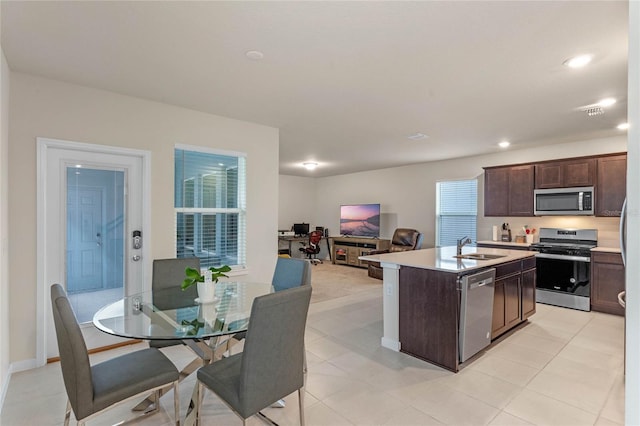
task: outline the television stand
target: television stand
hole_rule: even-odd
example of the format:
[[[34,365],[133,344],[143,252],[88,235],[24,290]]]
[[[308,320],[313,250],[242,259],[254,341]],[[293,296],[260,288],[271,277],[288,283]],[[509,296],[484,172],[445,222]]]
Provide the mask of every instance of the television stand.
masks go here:
[[[341,264],[364,268],[368,267],[368,262],[359,260],[358,257],[365,255],[371,251],[378,250],[385,250],[389,248],[390,244],[390,240],[386,239],[372,238],[366,238],[350,236],[342,236],[338,237],[329,237],[332,263],[337,264]]]

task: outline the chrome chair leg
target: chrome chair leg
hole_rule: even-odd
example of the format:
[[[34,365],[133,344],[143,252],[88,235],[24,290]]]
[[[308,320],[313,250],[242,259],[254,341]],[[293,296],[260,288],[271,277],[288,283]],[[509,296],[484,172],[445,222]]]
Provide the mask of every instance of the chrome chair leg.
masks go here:
[[[64,426],[69,426],[70,419],[71,407],[70,401],[71,400],[67,399],[66,411],[65,412]]]
[[[279,426],[278,423],[277,423],[260,411],[260,412],[257,413],[256,416],[268,424],[272,426]],[[243,419],[243,424],[246,424],[246,419]]]
[[[160,407],[160,390],[157,390],[153,392],[152,397],[153,403],[149,406],[154,408],[149,408],[143,413],[146,414],[144,415],[158,412]]]
[[[305,392],[304,387],[300,389],[298,389],[299,411],[300,415],[300,426],[305,426],[304,405],[304,396]]]
[[[286,404],[284,400],[285,399],[280,399],[271,405],[271,408],[283,408],[287,405]]]
[[[195,425],[198,426],[201,424],[201,414],[200,412],[203,404],[204,392],[204,386],[199,380],[197,383],[197,393],[195,410],[196,412],[196,416]]]
[[[180,426],[180,410],[179,389],[179,380],[175,382],[174,383],[174,406],[175,424],[176,426]]]

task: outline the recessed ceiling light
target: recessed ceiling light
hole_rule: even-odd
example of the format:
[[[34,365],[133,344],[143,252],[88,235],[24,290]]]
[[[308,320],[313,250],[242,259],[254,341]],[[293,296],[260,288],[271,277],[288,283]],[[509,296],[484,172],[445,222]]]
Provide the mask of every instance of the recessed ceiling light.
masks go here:
[[[617,126],[617,129],[622,130],[627,130],[629,128],[629,124],[625,122],[626,123],[622,123]]]
[[[245,54],[247,58],[254,60],[261,60],[264,58],[264,54],[262,52],[255,50],[251,50],[253,51],[247,51]]]
[[[580,68],[585,66],[590,63],[592,59],[592,55],[581,55],[570,58],[563,62],[564,65],[569,67],[572,68]]]
[[[498,146],[502,148],[508,148],[506,147],[510,146],[510,142],[506,141],[502,141],[498,143]]]
[[[415,140],[419,140],[428,138],[428,136],[426,134],[420,133],[419,132],[408,136],[407,137],[408,139]]]
[[[81,168],[84,167],[80,164],[76,164],[75,167],[77,168]]]
[[[586,112],[589,117],[597,116],[605,114],[603,108],[597,105],[594,106],[589,106],[584,108],[583,111]]]
[[[607,107],[612,105],[616,103],[616,100],[613,98],[607,98],[600,100],[597,104],[597,106],[603,107]]]
[[[302,165],[308,170],[314,170],[318,165],[318,163],[314,162],[306,162]]]

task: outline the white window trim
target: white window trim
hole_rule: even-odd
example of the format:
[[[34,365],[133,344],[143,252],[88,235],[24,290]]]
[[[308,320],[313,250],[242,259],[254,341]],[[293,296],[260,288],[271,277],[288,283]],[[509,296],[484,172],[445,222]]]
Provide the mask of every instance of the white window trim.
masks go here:
[[[240,276],[249,274],[249,268],[247,264],[246,247],[246,218],[247,214],[246,201],[246,163],[247,153],[239,151],[226,150],[200,146],[196,145],[182,144],[178,143],[174,145],[174,151],[179,150],[205,153],[210,154],[234,157],[240,157],[246,160],[239,163],[238,178],[238,185],[245,188],[245,196],[238,199],[238,207],[229,209],[209,208],[186,208],[182,207],[176,208],[174,203],[174,214],[181,213],[238,213],[239,226],[238,233],[238,240],[245,242],[238,248],[244,251],[242,257],[245,261],[245,265],[233,265],[231,271],[226,273],[229,277]],[[174,237],[174,253],[177,252],[177,239]]]
[[[211,154],[227,156],[234,157],[240,157],[247,158],[247,153],[239,151],[235,151],[218,149],[206,147],[195,145],[179,144],[175,144],[174,151],[177,149],[182,150],[189,151],[193,151]]]

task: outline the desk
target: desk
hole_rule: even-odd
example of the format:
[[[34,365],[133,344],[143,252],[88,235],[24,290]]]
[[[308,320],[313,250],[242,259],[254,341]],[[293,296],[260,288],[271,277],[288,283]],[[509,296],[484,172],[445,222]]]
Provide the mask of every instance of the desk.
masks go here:
[[[288,254],[293,257],[292,250],[292,243],[297,242],[307,244],[309,240],[309,236],[284,236],[278,235],[278,242],[288,242]],[[326,242],[329,258],[331,261],[332,257],[328,238],[323,237],[321,241],[325,240]],[[278,254],[285,254],[280,252],[280,247]]]
[[[278,242],[284,242],[288,244],[288,254],[293,257],[292,250],[292,243],[295,242],[302,243],[306,244],[309,240],[308,236],[280,236],[279,234],[278,238]],[[285,254],[280,252],[280,247],[279,250],[279,254]]]
[[[193,300],[185,300],[178,285],[173,289],[135,294],[124,298],[102,308],[94,315],[93,322],[94,326],[105,333],[127,338],[150,340],[181,340],[200,357],[180,371],[180,380],[185,378],[200,366],[213,361],[229,349],[229,339],[221,342],[221,337],[247,330],[252,305],[254,298],[274,291],[271,284],[236,282],[220,282],[215,284],[216,302],[200,304]],[[154,300],[166,300],[172,293],[182,300],[180,306],[160,309],[154,305]],[[195,423],[195,411],[192,410],[198,397],[196,384],[185,422],[188,426]],[[146,408],[149,400],[145,400],[134,409],[142,410]],[[210,339],[207,344],[204,339]]]

